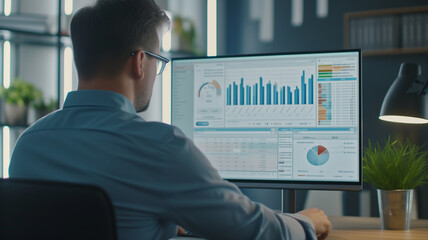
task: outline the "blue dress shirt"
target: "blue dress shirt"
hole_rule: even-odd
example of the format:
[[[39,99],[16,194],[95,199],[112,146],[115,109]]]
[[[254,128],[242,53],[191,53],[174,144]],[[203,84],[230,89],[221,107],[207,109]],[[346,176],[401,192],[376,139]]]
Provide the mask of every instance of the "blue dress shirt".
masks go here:
[[[119,93],[97,90],[82,90],[69,93],[63,108],[39,120],[25,131],[17,142],[13,153],[9,170],[10,177],[63,181],[98,185],[106,191],[112,200],[115,209],[119,240],[166,239],[176,236],[177,224],[197,234],[212,239],[316,239],[313,225],[307,217],[299,214],[278,214],[261,204],[253,202],[241,193],[235,185],[223,180],[207,159],[183,133],[176,127],[157,122],[147,122],[136,114],[134,107],[128,99]]]

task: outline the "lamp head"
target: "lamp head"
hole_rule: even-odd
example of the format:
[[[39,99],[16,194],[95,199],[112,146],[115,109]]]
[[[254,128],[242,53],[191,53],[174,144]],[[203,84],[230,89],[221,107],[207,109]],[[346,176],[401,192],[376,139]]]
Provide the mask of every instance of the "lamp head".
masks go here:
[[[381,120],[400,123],[419,124],[423,124],[428,123],[428,98],[427,89],[428,80],[422,73],[420,65],[411,63],[402,63],[397,77],[390,87],[383,101],[379,117]]]

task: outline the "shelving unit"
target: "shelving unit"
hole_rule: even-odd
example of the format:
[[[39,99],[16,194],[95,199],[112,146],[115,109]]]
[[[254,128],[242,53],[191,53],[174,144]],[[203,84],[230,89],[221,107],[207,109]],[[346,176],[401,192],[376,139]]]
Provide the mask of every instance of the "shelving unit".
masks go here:
[[[417,7],[411,7],[388,9],[368,11],[347,13],[344,20],[344,46],[346,49],[353,48],[362,48],[364,56],[379,56],[392,55],[415,54],[421,54],[428,53],[428,6],[419,6]],[[419,38],[413,42],[409,41],[409,37]]]
[[[363,50],[363,55],[366,56],[376,56],[395,55],[415,54],[424,54],[428,53],[428,47],[420,47],[416,48],[398,48],[379,50]]]
[[[42,90],[45,97],[45,102],[49,98],[54,98],[57,102],[57,109],[61,106],[62,101],[64,97],[62,93],[64,86],[64,49],[71,46],[71,41],[69,37],[64,34],[62,22],[64,18],[63,7],[64,0],[46,0],[42,1],[26,0],[20,0],[15,3],[14,15],[27,14],[38,4],[44,4],[45,7],[54,12],[49,12],[50,16],[55,16],[54,33],[46,32],[22,30],[18,27],[7,27],[0,25],[0,37],[1,49],[6,42],[10,43],[10,59],[3,59],[3,49],[1,50],[2,66],[1,83],[4,84],[5,80],[12,82],[14,77],[21,77],[25,81],[33,83],[36,87]],[[7,170],[9,163],[9,158],[15,142],[19,136],[28,125],[12,126],[7,125],[3,121],[0,125],[1,134],[0,177],[7,177]],[[4,79],[4,71],[8,71],[11,79]],[[4,69],[6,65],[4,61],[9,61],[9,69]],[[2,120],[4,120],[4,108],[1,109]],[[25,13],[21,12],[25,7]],[[0,5],[4,2],[0,0]],[[57,9],[54,8],[57,3]],[[33,121],[37,119],[30,119]]]
[[[48,92],[50,97],[55,97],[58,102],[57,104],[60,108],[65,98],[65,91],[70,87],[65,85],[64,73],[71,70],[73,72],[72,81],[72,85],[75,89],[77,83],[76,71],[71,64],[71,59],[65,61],[67,53],[70,55],[71,51],[66,52],[64,49],[71,46],[71,40],[64,29],[64,25],[68,24],[68,19],[64,17],[64,10],[62,9],[66,2],[72,1],[73,9],[79,9],[84,6],[92,4],[94,0],[11,0],[15,5],[15,9],[21,9],[20,2],[25,2],[33,4],[40,15],[40,9],[49,8],[50,13],[56,12],[56,22],[57,28],[55,32],[50,32],[42,33],[34,31],[25,31],[8,28],[0,28],[0,65],[3,66],[2,60],[3,58],[2,47],[4,42],[9,41],[12,47],[11,72],[11,77],[20,76],[20,73],[24,74],[23,80],[32,82],[39,88]],[[170,9],[173,13],[181,16],[188,17],[195,20],[196,28],[202,34],[198,40],[202,51],[205,53],[207,48],[206,43],[207,38],[206,29],[206,14],[207,5],[206,1],[202,1],[195,3],[184,1],[175,0],[173,1],[159,1],[164,3],[163,8]],[[158,121],[165,119],[170,122],[170,117],[161,115],[166,111],[170,116],[170,95],[168,96],[171,83],[170,79],[165,73],[160,81],[156,81],[150,107],[146,112],[142,114],[146,119]],[[27,126],[9,126],[0,123],[0,177],[4,176],[4,166],[9,165],[4,161],[7,154],[4,150],[8,149],[7,152],[11,153],[14,146],[15,141]],[[191,55],[190,53],[173,51],[166,53],[161,53],[170,57],[187,56]],[[5,0],[0,0],[0,15],[3,14],[2,7]],[[25,13],[32,13],[34,9],[27,7]],[[3,73],[0,68],[0,74],[1,84],[3,81]],[[192,11],[193,7],[201,8],[201,11]],[[40,52],[49,52],[49,54],[42,54],[39,58]],[[170,71],[169,65],[165,72]],[[0,112],[0,119],[4,114]],[[163,95],[162,90],[168,94]],[[8,133],[7,137],[2,133]],[[29,78],[37,77],[35,80]],[[164,110],[159,112],[158,109]],[[42,55],[50,55],[47,57]]]

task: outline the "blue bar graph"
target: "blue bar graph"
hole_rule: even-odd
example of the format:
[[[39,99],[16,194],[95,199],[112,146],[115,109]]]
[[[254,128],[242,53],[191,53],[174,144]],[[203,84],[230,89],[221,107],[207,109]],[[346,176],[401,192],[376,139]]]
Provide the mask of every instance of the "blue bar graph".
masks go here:
[[[227,105],[231,105],[231,84],[229,84],[227,88]]]
[[[245,105],[244,102],[244,89],[243,78],[241,78],[240,89],[240,105]]]
[[[294,101],[294,102],[296,105],[299,104],[299,90],[297,86],[296,89],[294,91],[294,96],[295,94]]]
[[[306,78],[306,73],[303,69],[298,86],[293,85],[293,91],[291,86],[279,86],[277,82],[268,81],[265,86],[263,82],[263,77],[259,77],[259,82],[252,85],[245,84],[245,79],[242,77],[239,82],[235,81],[231,84],[228,85],[227,89],[226,104],[229,106],[261,105],[308,105],[314,104],[314,77],[313,73],[309,78]]]
[[[306,91],[305,76],[305,71],[302,72],[301,81],[301,104],[306,104]]]
[[[251,88],[250,86],[246,86],[246,105],[251,105]]]
[[[278,95],[277,84],[274,84],[273,89],[273,96],[274,100],[273,103],[274,105],[278,105]]]
[[[309,82],[308,87],[309,85],[308,94],[308,104],[313,104],[314,102],[314,95],[313,88],[314,82],[313,84],[314,78],[312,74],[310,79],[309,77]]]
[[[266,103],[267,105],[271,105],[272,95],[271,97],[272,93],[271,88],[271,83],[269,82],[266,87]]]
[[[257,105],[258,103],[257,95],[258,91],[258,84],[256,84],[258,83],[254,84],[253,89],[253,94],[254,92],[253,97],[253,105]]]
[[[263,80],[261,76],[260,78],[260,105],[264,105],[264,89],[265,87],[263,85]]]
[[[280,104],[283,105],[285,104],[285,86],[283,86],[280,91]]]
[[[234,99],[233,101],[233,105],[238,105],[238,89],[236,83],[233,83],[233,95]]]

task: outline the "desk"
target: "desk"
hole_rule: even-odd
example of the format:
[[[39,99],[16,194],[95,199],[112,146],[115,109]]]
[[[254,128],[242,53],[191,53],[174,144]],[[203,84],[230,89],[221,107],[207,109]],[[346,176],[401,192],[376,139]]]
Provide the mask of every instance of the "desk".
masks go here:
[[[411,220],[411,229],[407,231],[401,230],[380,230],[380,218],[358,217],[329,217],[332,224],[333,228],[327,239],[332,240],[369,240],[387,239],[396,240],[408,239],[415,240],[428,240],[428,220]]]
[[[342,216],[340,217],[329,217],[333,228],[327,239],[330,240],[377,240],[381,239],[388,240],[428,240],[428,220],[412,220],[411,225],[411,229],[407,231],[401,230],[380,230],[380,218],[362,217],[350,217]],[[169,240],[206,240],[201,238],[176,237]]]

